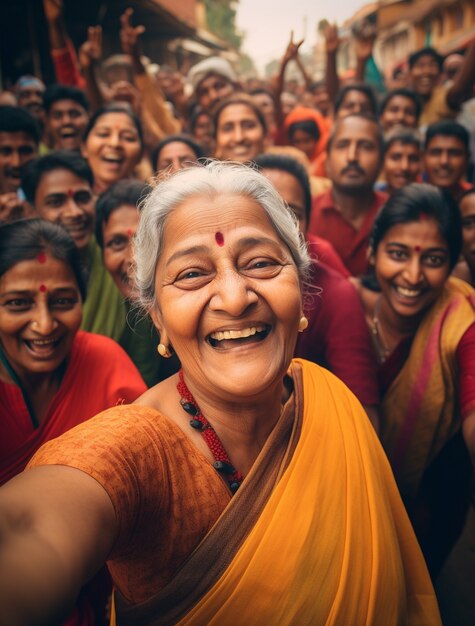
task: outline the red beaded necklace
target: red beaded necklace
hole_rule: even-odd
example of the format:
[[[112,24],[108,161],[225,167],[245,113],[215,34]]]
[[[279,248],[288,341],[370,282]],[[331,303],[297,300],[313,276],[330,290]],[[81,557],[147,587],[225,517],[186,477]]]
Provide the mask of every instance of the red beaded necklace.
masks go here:
[[[190,425],[194,428],[200,431],[205,442],[209,448],[215,460],[213,464],[214,468],[219,472],[223,474],[233,495],[240,486],[244,478],[243,474],[235,469],[231,462],[227,453],[215,430],[204,416],[198,406],[193,396],[185,383],[182,369],[179,370],[179,381],[177,384],[177,390],[181,398],[180,403],[183,409],[191,416]]]

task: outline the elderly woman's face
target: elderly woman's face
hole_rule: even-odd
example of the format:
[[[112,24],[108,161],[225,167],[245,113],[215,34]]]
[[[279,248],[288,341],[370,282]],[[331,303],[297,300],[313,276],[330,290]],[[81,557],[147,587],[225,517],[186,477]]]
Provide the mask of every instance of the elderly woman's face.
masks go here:
[[[171,344],[179,357],[187,377],[207,393],[228,397],[247,397],[264,392],[284,376],[293,354],[301,311],[301,296],[298,272],[289,250],[276,233],[261,206],[246,196],[222,195],[213,197],[195,196],[188,199],[171,213],[165,226],[164,243],[157,269],[155,282],[157,306],[151,314],[161,334],[162,343]]]

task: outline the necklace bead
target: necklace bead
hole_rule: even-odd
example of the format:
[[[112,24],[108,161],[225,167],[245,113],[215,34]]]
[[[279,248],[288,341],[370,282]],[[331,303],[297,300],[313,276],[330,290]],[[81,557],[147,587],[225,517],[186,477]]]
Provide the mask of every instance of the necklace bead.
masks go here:
[[[224,447],[213,427],[204,416],[195,401],[184,380],[183,371],[181,368],[179,374],[179,381],[177,385],[177,390],[181,398],[180,403],[185,412],[194,417],[190,422],[190,426],[195,429],[200,431],[204,440],[211,452],[215,460],[213,465],[216,470],[224,475],[230,489],[233,494],[237,491],[244,478],[243,474],[234,468]]]

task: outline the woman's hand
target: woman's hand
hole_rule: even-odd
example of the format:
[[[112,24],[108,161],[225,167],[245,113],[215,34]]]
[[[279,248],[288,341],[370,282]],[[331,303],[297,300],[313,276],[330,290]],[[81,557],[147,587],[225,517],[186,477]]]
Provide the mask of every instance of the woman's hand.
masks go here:
[[[82,45],[79,50],[79,62],[83,71],[87,71],[100,62],[102,55],[102,26],[88,26],[87,40]]]
[[[145,27],[141,25],[135,27],[131,24],[130,20],[133,13],[133,8],[129,8],[121,15],[120,20],[121,24],[120,37],[121,45],[123,53],[135,57],[140,57],[138,46],[139,37],[145,32]]]

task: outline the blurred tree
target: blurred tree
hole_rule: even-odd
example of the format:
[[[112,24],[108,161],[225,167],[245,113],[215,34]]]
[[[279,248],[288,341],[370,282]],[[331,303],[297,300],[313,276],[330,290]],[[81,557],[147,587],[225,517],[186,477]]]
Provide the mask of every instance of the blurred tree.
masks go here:
[[[235,21],[236,17],[236,6],[240,0],[204,0],[206,11],[207,24],[210,31],[225,41],[239,51],[243,38],[243,34],[237,30]]]

